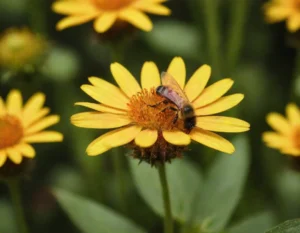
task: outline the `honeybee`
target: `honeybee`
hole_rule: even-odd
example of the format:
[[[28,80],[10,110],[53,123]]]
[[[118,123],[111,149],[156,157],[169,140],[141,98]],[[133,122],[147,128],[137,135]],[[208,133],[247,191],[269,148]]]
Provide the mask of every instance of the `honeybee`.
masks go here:
[[[176,105],[177,109],[177,113],[175,118],[173,122],[176,123],[179,114],[179,118],[183,119],[184,124],[184,128],[189,132],[195,127],[196,123],[196,118],[194,109],[188,99],[184,92],[179,85],[172,75],[166,72],[162,72],[161,77],[162,85],[157,87],[156,89],[156,93],[161,96],[164,97],[171,102]]]

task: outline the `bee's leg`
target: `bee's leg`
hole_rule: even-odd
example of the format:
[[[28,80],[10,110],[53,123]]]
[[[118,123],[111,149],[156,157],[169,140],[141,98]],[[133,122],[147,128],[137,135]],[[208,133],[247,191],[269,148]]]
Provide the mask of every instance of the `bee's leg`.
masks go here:
[[[177,113],[173,120],[173,124],[177,124],[176,123],[178,119],[178,111]]]
[[[164,112],[169,109],[170,110],[178,112],[178,109],[174,108],[176,107],[169,106],[160,111],[163,112]],[[177,115],[178,115],[178,114],[177,113]]]
[[[167,104],[169,101],[165,99],[165,100],[159,102],[153,105],[146,104],[150,107],[156,107],[163,103],[163,104]]]

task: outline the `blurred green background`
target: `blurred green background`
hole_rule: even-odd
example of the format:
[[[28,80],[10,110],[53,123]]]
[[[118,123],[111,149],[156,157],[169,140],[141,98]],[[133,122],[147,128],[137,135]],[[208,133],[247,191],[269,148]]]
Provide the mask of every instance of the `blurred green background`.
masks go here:
[[[36,92],[41,91],[47,94],[46,106],[50,107],[53,113],[61,115],[61,122],[53,128],[66,135],[63,143],[34,145],[37,151],[33,173],[23,183],[22,189],[26,215],[32,232],[52,233],[81,232],[57,203],[51,192],[51,187],[59,187],[101,203],[105,206],[125,216],[148,232],[163,232],[162,219],[144,200],[136,187],[142,188],[128,167],[127,151],[123,148],[119,156],[123,156],[123,170],[121,175],[125,181],[126,210],[121,206],[113,162],[112,152],[108,152],[98,157],[89,157],[84,153],[89,142],[105,131],[89,129],[80,129],[70,125],[70,115],[85,110],[81,107],[73,106],[75,102],[92,100],[80,90],[80,85],[87,83],[87,76],[97,76],[113,81],[109,69],[110,63],[117,61],[124,65],[139,79],[142,64],[146,61],[154,61],[161,71],[166,69],[173,56],[181,56],[187,64],[187,78],[202,64],[212,65],[212,77],[209,84],[226,77],[230,77],[236,82],[230,93],[245,93],[245,98],[240,105],[228,113],[251,123],[251,130],[244,134],[249,138],[240,145],[237,140],[239,151],[233,155],[225,155],[231,158],[247,155],[249,160],[242,170],[238,163],[231,167],[230,163],[219,168],[219,172],[225,179],[218,182],[226,182],[226,172],[231,171],[233,176],[245,175],[240,188],[234,195],[235,201],[223,231],[230,233],[257,233],[283,221],[300,216],[300,175],[297,169],[299,161],[280,154],[276,151],[268,148],[262,143],[261,134],[269,128],[265,121],[266,114],[272,111],[284,113],[285,105],[291,101],[298,103],[300,88],[300,81],[297,70],[300,66],[300,60],[297,64],[297,51],[300,44],[300,35],[288,33],[284,23],[269,25],[264,22],[262,6],[265,2],[261,0],[171,0],[165,3],[173,11],[170,17],[150,16],[154,23],[154,29],[149,34],[135,29],[116,38],[103,38],[95,33],[90,23],[70,28],[60,32],[55,31],[55,25],[61,17],[50,10],[52,1],[40,0],[0,0],[0,32],[10,27],[28,27],[49,41],[49,47],[42,63],[36,70],[29,72],[12,72],[6,69],[1,70],[0,95],[5,98],[11,88],[21,89],[25,100]],[[193,163],[205,176],[216,159],[226,156],[198,144],[193,144],[183,159]],[[0,185],[0,233],[16,232],[13,213],[6,185]],[[218,197],[219,203],[227,203],[232,196]],[[121,43],[125,49],[118,55],[114,51]],[[151,183],[145,174],[142,186]],[[213,193],[218,191],[219,183],[211,187]],[[186,182],[195,184],[196,176]],[[226,134],[226,138],[233,139],[234,135]],[[161,194],[156,192],[157,198],[161,198]],[[256,231],[253,226],[260,227]],[[235,189],[229,186],[229,190]]]

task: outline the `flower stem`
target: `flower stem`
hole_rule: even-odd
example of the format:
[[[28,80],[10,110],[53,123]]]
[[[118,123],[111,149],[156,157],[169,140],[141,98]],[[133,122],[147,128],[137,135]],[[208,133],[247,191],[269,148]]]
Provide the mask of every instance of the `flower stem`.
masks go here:
[[[214,0],[204,0],[202,8],[205,18],[204,22],[206,23],[205,28],[206,26],[207,41],[208,51],[213,68],[214,66],[214,71],[216,75],[216,77],[220,77],[222,73],[222,69],[220,59],[221,58],[220,54],[222,54],[220,51],[220,34],[219,25],[218,14],[219,16],[217,4],[218,1]]]
[[[171,207],[169,192],[168,184],[166,174],[165,167],[165,163],[161,164],[158,167],[159,176],[162,189],[163,200],[164,204],[165,211],[164,228],[164,233],[172,233],[174,232],[173,225],[173,221]]]
[[[19,180],[16,178],[15,178],[7,181],[7,182],[12,200],[15,211],[16,217],[16,221],[19,228],[19,232],[22,233],[29,233],[29,232],[25,218],[23,207],[21,201],[21,196],[19,184]]]
[[[127,213],[127,204],[125,196],[126,192],[126,183],[124,179],[125,178],[124,169],[124,162],[120,148],[115,148],[112,150],[113,154],[113,164],[115,173],[117,180],[118,192],[119,196],[120,206],[122,213],[125,214]]]
[[[235,68],[240,52],[242,46],[243,36],[245,28],[245,24],[247,17],[247,10],[249,9],[249,5],[251,1],[242,0],[236,0],[232,2],[231,12],[231,16],[229,32],[227,48],[228,48],[227,53],[227,72],[232,73],[234,68]]]
[[[293,80],[291,81],[290,94],[290,100],[293,101],[297,102],[300,98],[300,63],[300,48],[298,48],[297,51],[295,61],[294,69]]]

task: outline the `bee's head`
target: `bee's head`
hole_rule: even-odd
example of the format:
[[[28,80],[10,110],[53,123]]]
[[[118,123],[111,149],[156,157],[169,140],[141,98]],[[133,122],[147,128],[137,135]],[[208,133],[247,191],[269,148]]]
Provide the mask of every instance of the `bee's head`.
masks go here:
[[[181,111],[182,117],[185,118],[190,118],[195,116],[194,110],[192,106],[188,104],[186,105],[184,105]]]

